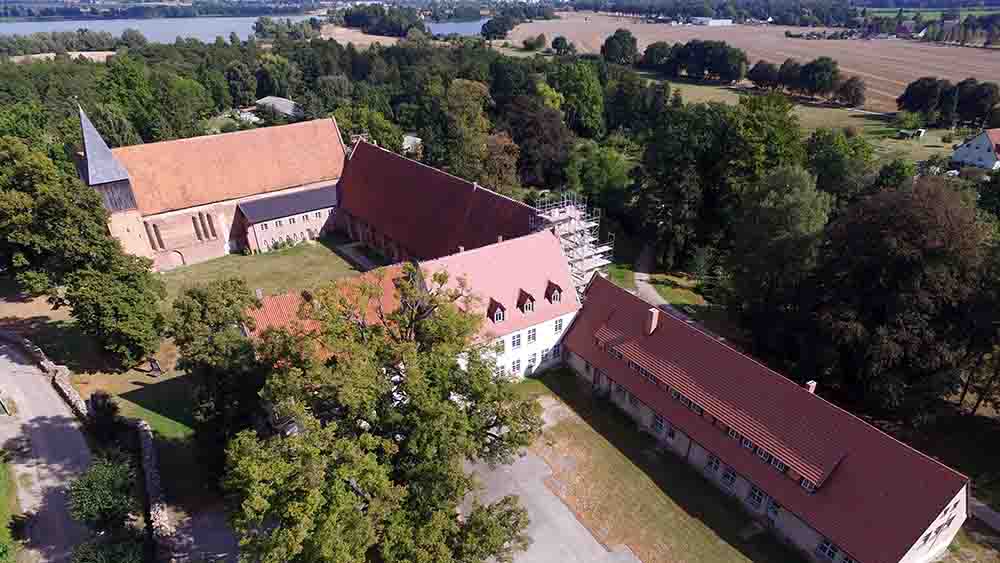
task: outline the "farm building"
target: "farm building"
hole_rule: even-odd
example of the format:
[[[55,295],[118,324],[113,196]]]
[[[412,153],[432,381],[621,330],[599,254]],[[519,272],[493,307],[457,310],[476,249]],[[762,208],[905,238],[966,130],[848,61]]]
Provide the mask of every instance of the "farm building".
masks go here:
[[[815,561],[842,563],[928,563],[942,556],[968,516],[969,479],[898,441],[816,395],[816,381],[801,387],[680,317],[656,308],[598,275],[587,288],[583,307],[563,340],[565,360],[577,374],[635,420],[663,449],[682,457],[712,483],[738,500],[743,508],[774,533]]]
[[[321,189],[334,190],[344,166],[345,150],[334,119],[324,119],[288,125],[110,149],[81,108],[80,113],[84,149],[77,164],[81,179],[100,194],[110,215],[108,225],[110,233],[120,240],[126,252],[152,259],[156,270],[164,270],[221,256],[247,247],[246,229],[235,221],[238,205],[256,199],[301,191]]]
[[[955,164],[962,166],[971,166],[991,170],[1000,170],[1000,128],[986,130],[959,146],[954,152],[951,161]]]

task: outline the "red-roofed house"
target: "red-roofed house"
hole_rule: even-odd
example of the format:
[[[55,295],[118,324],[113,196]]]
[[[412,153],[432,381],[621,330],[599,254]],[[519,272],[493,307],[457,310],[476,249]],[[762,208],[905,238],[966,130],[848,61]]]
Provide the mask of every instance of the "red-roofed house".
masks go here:
[[[813,381],[805,389],[686,321],[656,308],[597,275],[585,292],[585,305],[564,337],[564,356],[575,371],[634,418],[666,448],[683,457],[714,484],[738,498],[749,512],[814,560],[842,563],[922,563],[934,560],[944,552],[967,517],[969,479],[900,442],[816,395]]]
[[[952,162],[962,165],[983,168],[987,170],[1000,170],[1000,128],[985,130],[957,148],[951,158]]]
[[[339,228],[345,231],[352,239],[361,241],[396,261],[433,259],[529,234],[536,212],[532,207],[470,182],[360,140],[354,147],[339,184],[340,202],[336,220]]]
[[[449,284],[457,285],[462,278],[477,301],[473,305],[484,318],[480,336],[484,341],[495,342],[503,348],[496,359],[500,369],[518,378],[548,363],[557,362],[561,355],[560,347],[563,335],[580,308],[567,259],[564,255],[557,235],[547,229],[533,234],[448,256],[420,264],[428,276],[443,270],[449,274]]]

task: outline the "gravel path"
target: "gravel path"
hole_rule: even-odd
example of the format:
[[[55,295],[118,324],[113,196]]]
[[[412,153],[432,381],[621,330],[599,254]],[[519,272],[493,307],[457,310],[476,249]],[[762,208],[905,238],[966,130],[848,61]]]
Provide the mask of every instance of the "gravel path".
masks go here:
[[[26,529],[28,540],[20,561],[43,562],[68,562],[72,548],[86,536],[86,529],[70,518],[66,505],[66,489],[69,482],[90,464],[90,452],[77,421],[46,378],[21,352],[6,344],[0,343],[0,389],[5,399],[12,399],[16,409],[15,416],[0,416],[0,438],[5,449],[13,452],[12,464],[17,482],[17,497],[24,514],[28,516]]]

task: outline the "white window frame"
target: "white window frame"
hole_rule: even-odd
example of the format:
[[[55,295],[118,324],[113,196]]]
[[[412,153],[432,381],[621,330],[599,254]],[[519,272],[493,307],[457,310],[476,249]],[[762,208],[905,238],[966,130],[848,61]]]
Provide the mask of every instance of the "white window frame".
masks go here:
[[[526,313],[534,312],[534,302],[532,299],[528,299],[524,302],[522,310],[525,314]]]
[[[536,342],[536,339],[537,333],[535,328],[530,328],[527,332],[527,344],[531,344]]]
[[[734,487],[736,478],[736,472],[730,467],[726,467],[726,468],[722,475],[721,480],[722,484],[727,488],[731,489]]]
[[[766,463],[770,463],[773,458],[767,451],[760,447],[757,447],[757,455],[759,459]]]
[[[740,436],[739,432],[732,428],[729,428],[728,432],[728,436],[733,439],[735,440],[739,440]]]
[[[710,454],[706,463],[706,469],[714,472],[718,472],[720,465],[720,461],[718,457]]]
[[[553,290],[551,296],[551,300],[553,303],[557,303],[561,302],[561,292],[558,290]]]
[[[494,322],[499,323],[504,321],[505,319],[505,314],[503,309],[499,308],[497,308],[494,314]]]
[[[519,349],[521,345],[521,337],[520,333],[516,333],[511,336],[511,350]]]
[[[554,331],[557,335],[563,331],[563,319],[559,318],[561,319],[556,319],[554,322]]]
[[[802,489],[811,494],[815,492],[817,487],[815,483],[810,480],[806,478],[801,478],[800,485]]]
[[[753,441],[746,437],[742,437],[740,442],[742,447],[748,449],[752,450],[754,446],[753,445]]]
[[[751,507],[758,508],[762,506],[765,495],[760,489],[753,485],[752,485],[748,493],[747,498],[748,503]]]
[[[778,472],[784,473],[787,469],[787,465],[782,461],[776,457],[772,456],[770,463]]]
[[[830,561],[834,561],[840,553],[840,549],[828,539],[824,539],[817,545],[816,552],[817,555]]]
[[[551,353],[549,349],[543,349],[541,352],[541,361],[543,362],[547,361],[550,357]]]

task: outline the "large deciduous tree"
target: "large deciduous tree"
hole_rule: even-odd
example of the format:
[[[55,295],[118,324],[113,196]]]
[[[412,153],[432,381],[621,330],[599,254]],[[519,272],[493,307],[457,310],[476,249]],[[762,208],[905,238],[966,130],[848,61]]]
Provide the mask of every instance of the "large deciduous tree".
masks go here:
[[[333,115],[341,131],[349,141],[351,135],[367,135],[369,140],[394,152],[401,152],[403,142],[403,133],[401,129],[381,113],[366,106],[357,104],[339,106]]]
[[[563,122],[559,111],[542,105],[536,99],[525,96],[519,96],[512,101],[502,117],[499,127],[508,131],[521,150],[518,165],[521,181],[524,185],[544,187],[558,187],[565,181],[565,166],[568,160],[573,138],[572,134]]]
[[[583,61],[572,61],[558,64],[548,77],[553,87],[565,97],[563,108],[567,123],[571,129],[583,136],[592,138],[602,136],[605,130],[604,113],[604,93],[597,73],[592,65]]]
[[[233,104],[238,107],[251,105],[256,100],[257,80],[250,68],[244,62],[236,60],[230,63],[226,68],[224,75],[229,88],[230,96]]]
[[[601,48],[601,54],[604,59],[609,62],[622,65],[630,65],[634,63],[638,60],[638,53],[637,40],[629,30],[625,29],[617,29],[615,33],[606,39]]]
[[[188,288],[175,300],[168,321],[168,334],[173,338],[179,353],[178,368],[187,372],[196,382],[194,411],[195,435],[199,455],[213,474],[221,475],[224,464],[224,449],[228,440],[249,426],[260,404],[258,394],[263,385],[266,369],[243,332],[244,328],[254,329],[253,323],[247,314],[247,308],[259,305],[243,279],[227,278]]]
[[[958,379],[954,368],[964,359],[967,325],[966,312],[977,292],[986,253],[987,231],[977,218],[974,206],[945,178],[929,177],[917,181],[911,189],[885,190],[857,202],[827,228],[816,274],[817,300],[814,312],[819,334],[812,347],[828,377],[844,387],[844,392],[881,406],[919,408],[929,401],[957,390]]]
[[[384,284],[365,282],[319,289],[313,297],[313,309],[322,326],[322,342],[330,360],[305,370],[281,362],[269,379],[264,395],[276,404],[279,412],[296,420],[301,431],[287,437],[262,438],[247,430],[229,444],[226,486],[231,502],[232,520],[241,540],[241,554],[261,562],[359,563],[375,559],[389,563],[408,561],[462,562],[509,561],[514,553],[528,544],[526,512],[510,497],[487,505],[471,502],[460,512],[459,506],[474,495],[471,478],[462,467],[467,460],[505,463],[539,434],[541,421],[534,400],[519,398],[488,356],[472,340],[481,319],[454,306],[468,297],[464,289],[446,289],[446,274],[422,277],[408,264],[393,282],[400,306],[391,312],[378,306]]]

